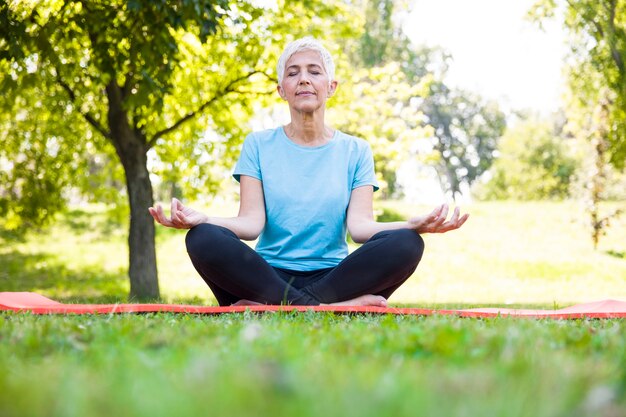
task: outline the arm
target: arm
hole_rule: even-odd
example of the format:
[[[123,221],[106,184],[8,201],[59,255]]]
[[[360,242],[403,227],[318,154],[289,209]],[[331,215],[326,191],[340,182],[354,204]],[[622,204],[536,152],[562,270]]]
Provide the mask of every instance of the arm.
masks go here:
[[[188,229],[205,222],[224,227],[230,230],[243,240],[253,240],[257,238],[265,226],[265,209],[262,182],[255,178],[242,175],[240,179],[240,206],[238,216],[229,218],[219,217],[210,217],[200,212],[185,206],[178,199],[172,199],[171,215],[168,219],[160,205],[149,208],[149,212],[157,222],[165,226],[182,229]]]
[[[456,207],[452,216],[447,222],[448,206],[445,204],[440,205],[427,215],[412,217],[406,221],[392,222],[376,222],[373,215],[373,188],[370,186],[364,186],[353,189],[352,192],[347,212],[347,224],[348,230],[353,239],[357,243],[363,243],[380,231],[400,229],[412,229],[419,233],[443,233],[448,231],[457,229],[463,225],[469,216],[467,213],[459,217],[460,212],[458,207]]]

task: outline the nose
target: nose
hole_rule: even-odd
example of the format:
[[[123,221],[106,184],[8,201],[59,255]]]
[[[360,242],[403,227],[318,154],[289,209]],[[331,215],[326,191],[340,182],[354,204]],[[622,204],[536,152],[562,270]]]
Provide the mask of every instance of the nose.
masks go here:
[[[308,77],[304,71],[300,74],[300,76],[299,83],[297,84],[301,85],[306,84],[310,84],[310,82],[308,79]]]

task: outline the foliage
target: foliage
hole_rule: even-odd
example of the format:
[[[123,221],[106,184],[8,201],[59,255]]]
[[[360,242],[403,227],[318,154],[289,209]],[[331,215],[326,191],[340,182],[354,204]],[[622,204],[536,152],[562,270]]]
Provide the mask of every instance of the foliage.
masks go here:
[[[403,193],[397,178],[398,167],[415,157],[416,149],[425,147],[426,138],[431,137],[432,128],[428,123],[421,104],[431,93],[430,87],[434,80],[441,79],[447,68],[448,55],[440,49],[413,45],[403,32],[401,24],[406,7],[405,2],[394,0],[371,0],[364,2],[365,18],[361,36],[349,48],[349,59],[355,69],[348,74],[332,107],[335,114],[332,120],[337,127],[352,134],[366,138],[372,146],[383,199],[398,197]]]
[[[423,94],[425,80],[421,82],[417,77],[409,77],[405,71],[406,63],[414,64],[414,49],[395,21],[395,16],[402,11],[398,2],[394,0],[366,0],[360,5],[365,14],[360,29],[360,35],[346,44],[344,48],[347,52],[345,60],[350,63],[347,68],[338,67],[337,78],[341,81],[338,93],[329,104],[329,120],[332,125],[345,132],[368,140],[373,150],[382,198],[397,197],[401,191],[398,187],[396,176],[397,169],[410,155],[409,149],[412,143],[424,136],[420,115],[412,101],[413,97]],[[400,59],[401,50],[407,52],[402,57],[408,60]],[[424,70],[425,61],[417,63]]]
[[[402,221],[406,220],[406,216],[391,208],[386,207],[376,212],[376,220],[380,222],[389,222]]]
[[[585,182],[587,210],[590,220],[592,240],[596,248],[600,237],[605,234],[611,220],[624,210],[619,209],[609,213],[602,213],[599,202],[606,197],[609,167],[608,162],[621,171],[625,167],[626,155],[626,6],[622,0],[604,0],[600,2],[583,1],[569,2],[563,6],[563,25],[568,31],[571,52],[568,67],[570,89],[567,106],[570,131],[581,140],[590,142],[590,152],[587,157],[586,170],[580,173]],[[554,16],[558,4],[553,1],[537,2],[531,13],[537,19],[543,19]]]
[[[395,62],[383,66],[353,71],[351,78],[346,81],[335,100],[330,118],[335,126],[345,132],[367,139],[371,144],[375,159],[375,167],[384,196],[390,197],[397,193],[396,182],[396,173],[398,168],[410,155],[410,149],[416,141],[423,140],[426,134],[422,122],[423,118],[413,99],[424,94],[429,78],[425,77],[420,84],[410,82]]]
[[[382,177],[383,197],[396,197],[401,194],[395,179],[397,170],[413,154],[417,153],[422,162],[434,164],[438,171],[442,187],[454,196],[461,191],[461,183],[472,184],[491,164],[496,143],[505,126],[504,116],[495,103],[487,102],[476,94],[464,91],[450,89],[441,81],[448,68],[449,55],[443,49],[414,46],[402,31],[401,24],[405,3],[397,0],[369,0],[364,14],[366,27],[355,49],[354,60],[370,72],[366,76],[354,77],[356,91],[348,104],[356,109],[346,119],[361,119],[358,123],[349,123],[345,128],[364,135],[372,140],[376,158],[376,169]],[[368,117],[373,109],[377,109],[377,118]],[[363,83],[367,86],[376,82],[377,88],[360,87]],[[430,155],[425,155],[425,151],[430,145]],[[379,77],[382,72],[387,77]],[[430,144],[424,143],[430,138]],[[388,90],[394,94],[387,95]]]
[[[430,92],[425,98],[420,108],[426,116],[426,123],[433,128],[432,148],[436,155],[436,167],[439,174],[443,189],[447,191],[455,198],[461,191],[461,184],[465,183],[469,186],[481,176],[492,164],[495,154],[497,143],[505,128],[506,122],[504,115],[495,102],[487,101],[476,94],[455,89],[451,89],[441,82],[433,82],[430,86]]]
[[[536,2],[529,14],[538,21],[554,17],[558,14],[569,34],[570,56],[567,62],[571,95],[568,108],[568,117],[583,127],[590,122],[596,103],[607,100],[608,110],[606,130],[609,146],[607,150],[610,162],[619,169],[624,168],[626,159],[626,4],[620,0],[606,0],[598,1],[586,0],[562,2],[554,0],[543,0]]]
[[[585,162],[590,165],[582,174],[586,176],[585,191],[584,197],[587,203],[587,210],[590,220],[591,237],[594,245],[594,249],[597,249],[600,237],[606,234],[611,222],[622,213],[623,209],[618,209],[608,214],[602,214],[600,206],[601,201],[607,198],[607,186],[609,182],[609,171],[610,166],[607,162],[607,152],[609,145],[607,138],[607,131],[609,112],[608,102],[604,100],[597,104],[597,105],[591,120],[592,125],[594,129],[589,135],[589,153]]]
[[[573,139],[565,139],[561,133],[556,131],[553,125],[546,121],[527,119],[520,122],[506,131],[498,145],[498,156],[490,170],[491,177],[481,191],[482,198],[491,199],[537,200],[550,199],[562,199],[568,197],[572,177],[580,168],[580,163],[570,155],[566,141]]]
[[[16,112],[29,112],[29,122],[48,118],[52,112],[60,120],[76,122],[79,128],[69,125],[59,128],[59,152],[80,163],[67,170],[42,169],[40,179],[44,177],[54,185],[46,187],[58,197],[49,206],[39,197],[22,201],[33,211],[49,214],[63,207],[63,190],[76,189],[73,176],[84,176],[89,165],[82,148],[96,154],[93,161],[114,155],[124,172],[131,219],[129,232],[131,293],[139,297],[158,297],[153,223],[146,209],[153,204],[152,185],[147,164],[164,184],[183,184],[178,192],[192,197],[199,191],[215,191],[226,165],[231,165],[248,126],[253,100],[273,90],[273,62],[285,42],[305,34],[345,37],[352,31],[351,5],[318,1],[296,2],[278,2],[275,9],[258,7],[252,2],[185,0],[176,2],[120,1],[110,2],[59,1],[40,3],[11,3],[0,6],[0,66],[4,69],[0,83],[5,94],[0,105],[10,113],[3,121],[18,145],[22,136]],[[3,156],[2,164],[24,157],[21,146],[11,146]],[[28,141],[45,143],[56,133],[41,128]],[[12,211],[17,218],[21,212],[8,203],[8,191],[3,191],[3,212]],[[9,169],[6,175],[18,183],[24,170]],[[20,187],[12,193],[19,198],[28,197]],[[331,16],[337,20],[329,28],[322,23]],[[44,215],[31,217],[31,221],[42,219]]]
[[[562,24],[569,34],[570,56],[567,62],[567,69],[569,77],[569,88],[567,104],[568,128],[573,135],[590,144],[584,171],[580,175],[585,184],[585,196],[591,228],[591,237],[595,247],[612,218],[619,214],[620,210],[607,214],[601,213],[599,206],[606,193],[608,163],[620,170],[624,170],[626,159],[626,5],[621,0],[583,1],[561,3],[553,0],[536,2],[529,14],[539,22],[556,16],[558,12],[562,12]]]
[[[104,139],[88,128],[65,92],[55,89],[46,79],[37,79],[33,74],[29,73],[16,81],[16,86],[21,92],[16,97],[8,90],[0,98],[0,105],[4,110],[0,115],[0,140],[4,144],[0,149],[0,213],[8,220],[4,227],[12,229],[38,228],[49,224],[57,212],[64,209],[68,198],[74,198],[78,195],[87,195],[90,199],[107,201],[119,205],[123,200],[123,171],[112,163],[114,156],[111,149],[104,147]]]

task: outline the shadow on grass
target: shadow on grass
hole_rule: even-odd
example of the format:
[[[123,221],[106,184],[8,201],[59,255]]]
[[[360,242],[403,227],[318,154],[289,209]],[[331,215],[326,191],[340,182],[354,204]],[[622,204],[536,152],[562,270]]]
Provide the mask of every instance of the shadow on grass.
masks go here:
[[[64,214],[60,222],[74,232],[78,234],[97,231],[101,236],[109,236],[112,234],[120,233],[125,234],[128,227],[122,219],[112,210],[94,213],[78,208],[70,210]]]
[[[26,241],[26,235],[25,231],[20,229],[14,230],[7,230],[0,226],[0,242],[5,242],[18,243],[22,243]]]
[[[610,256],[620,259],[626,259],[626,252],[622,251],[619,251],[609,250],[604,253],[608,254]]]
[[[46,225],[39,227],[32,227],[28,225],[22,225],[16,229],[6,229],[0,220],[0,243],[6,244],[27,242],[34,234],[49,233],[54,224],[61,225],[69,230],[74,234],[81,234],[88,233],[107,238],[114,235],[125,236],[127,232],[128,228],[127,222],[112,210],[107,211],[93,212],[84,209],[76,208],[59,214],[52,225]]]
[[[89,266],[77,270],[69,269],[58,261],[52,254],[25,254],[17,251],[0,254],[0,291],[22,292],[35,292],[60,302],[81,303],[105,303],[126,302],[128,297],[128,279],[124,272],[114,273],[103,272],[97,265]]]

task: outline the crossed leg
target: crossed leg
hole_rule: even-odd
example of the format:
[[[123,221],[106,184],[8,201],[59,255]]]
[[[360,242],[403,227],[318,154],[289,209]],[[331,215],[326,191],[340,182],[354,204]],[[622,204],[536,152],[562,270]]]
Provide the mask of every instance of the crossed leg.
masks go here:
[[[424,247],[422,238],[415,232],[407,229],[381,232],[374,236],[321,278],[309,285],[298,289],[293,286],[249,246],[239,240],[233,232],[220,226],[203,224],[190,229],[186,238],[187,250],[194,266],[216,297],[220,305],[280,304],[307,305],[331,304],[340,305],[367,305],[386,306],[386,300],[414,271],[421,258]]]
[[[412,275],[421,259],[424,249],[423,239],[414,231],[406,229],[379,232],[347,257],[322,279],[300,290],[325,303],[336,303],[361,297],[365,295],[373,295],[387,298]]]

